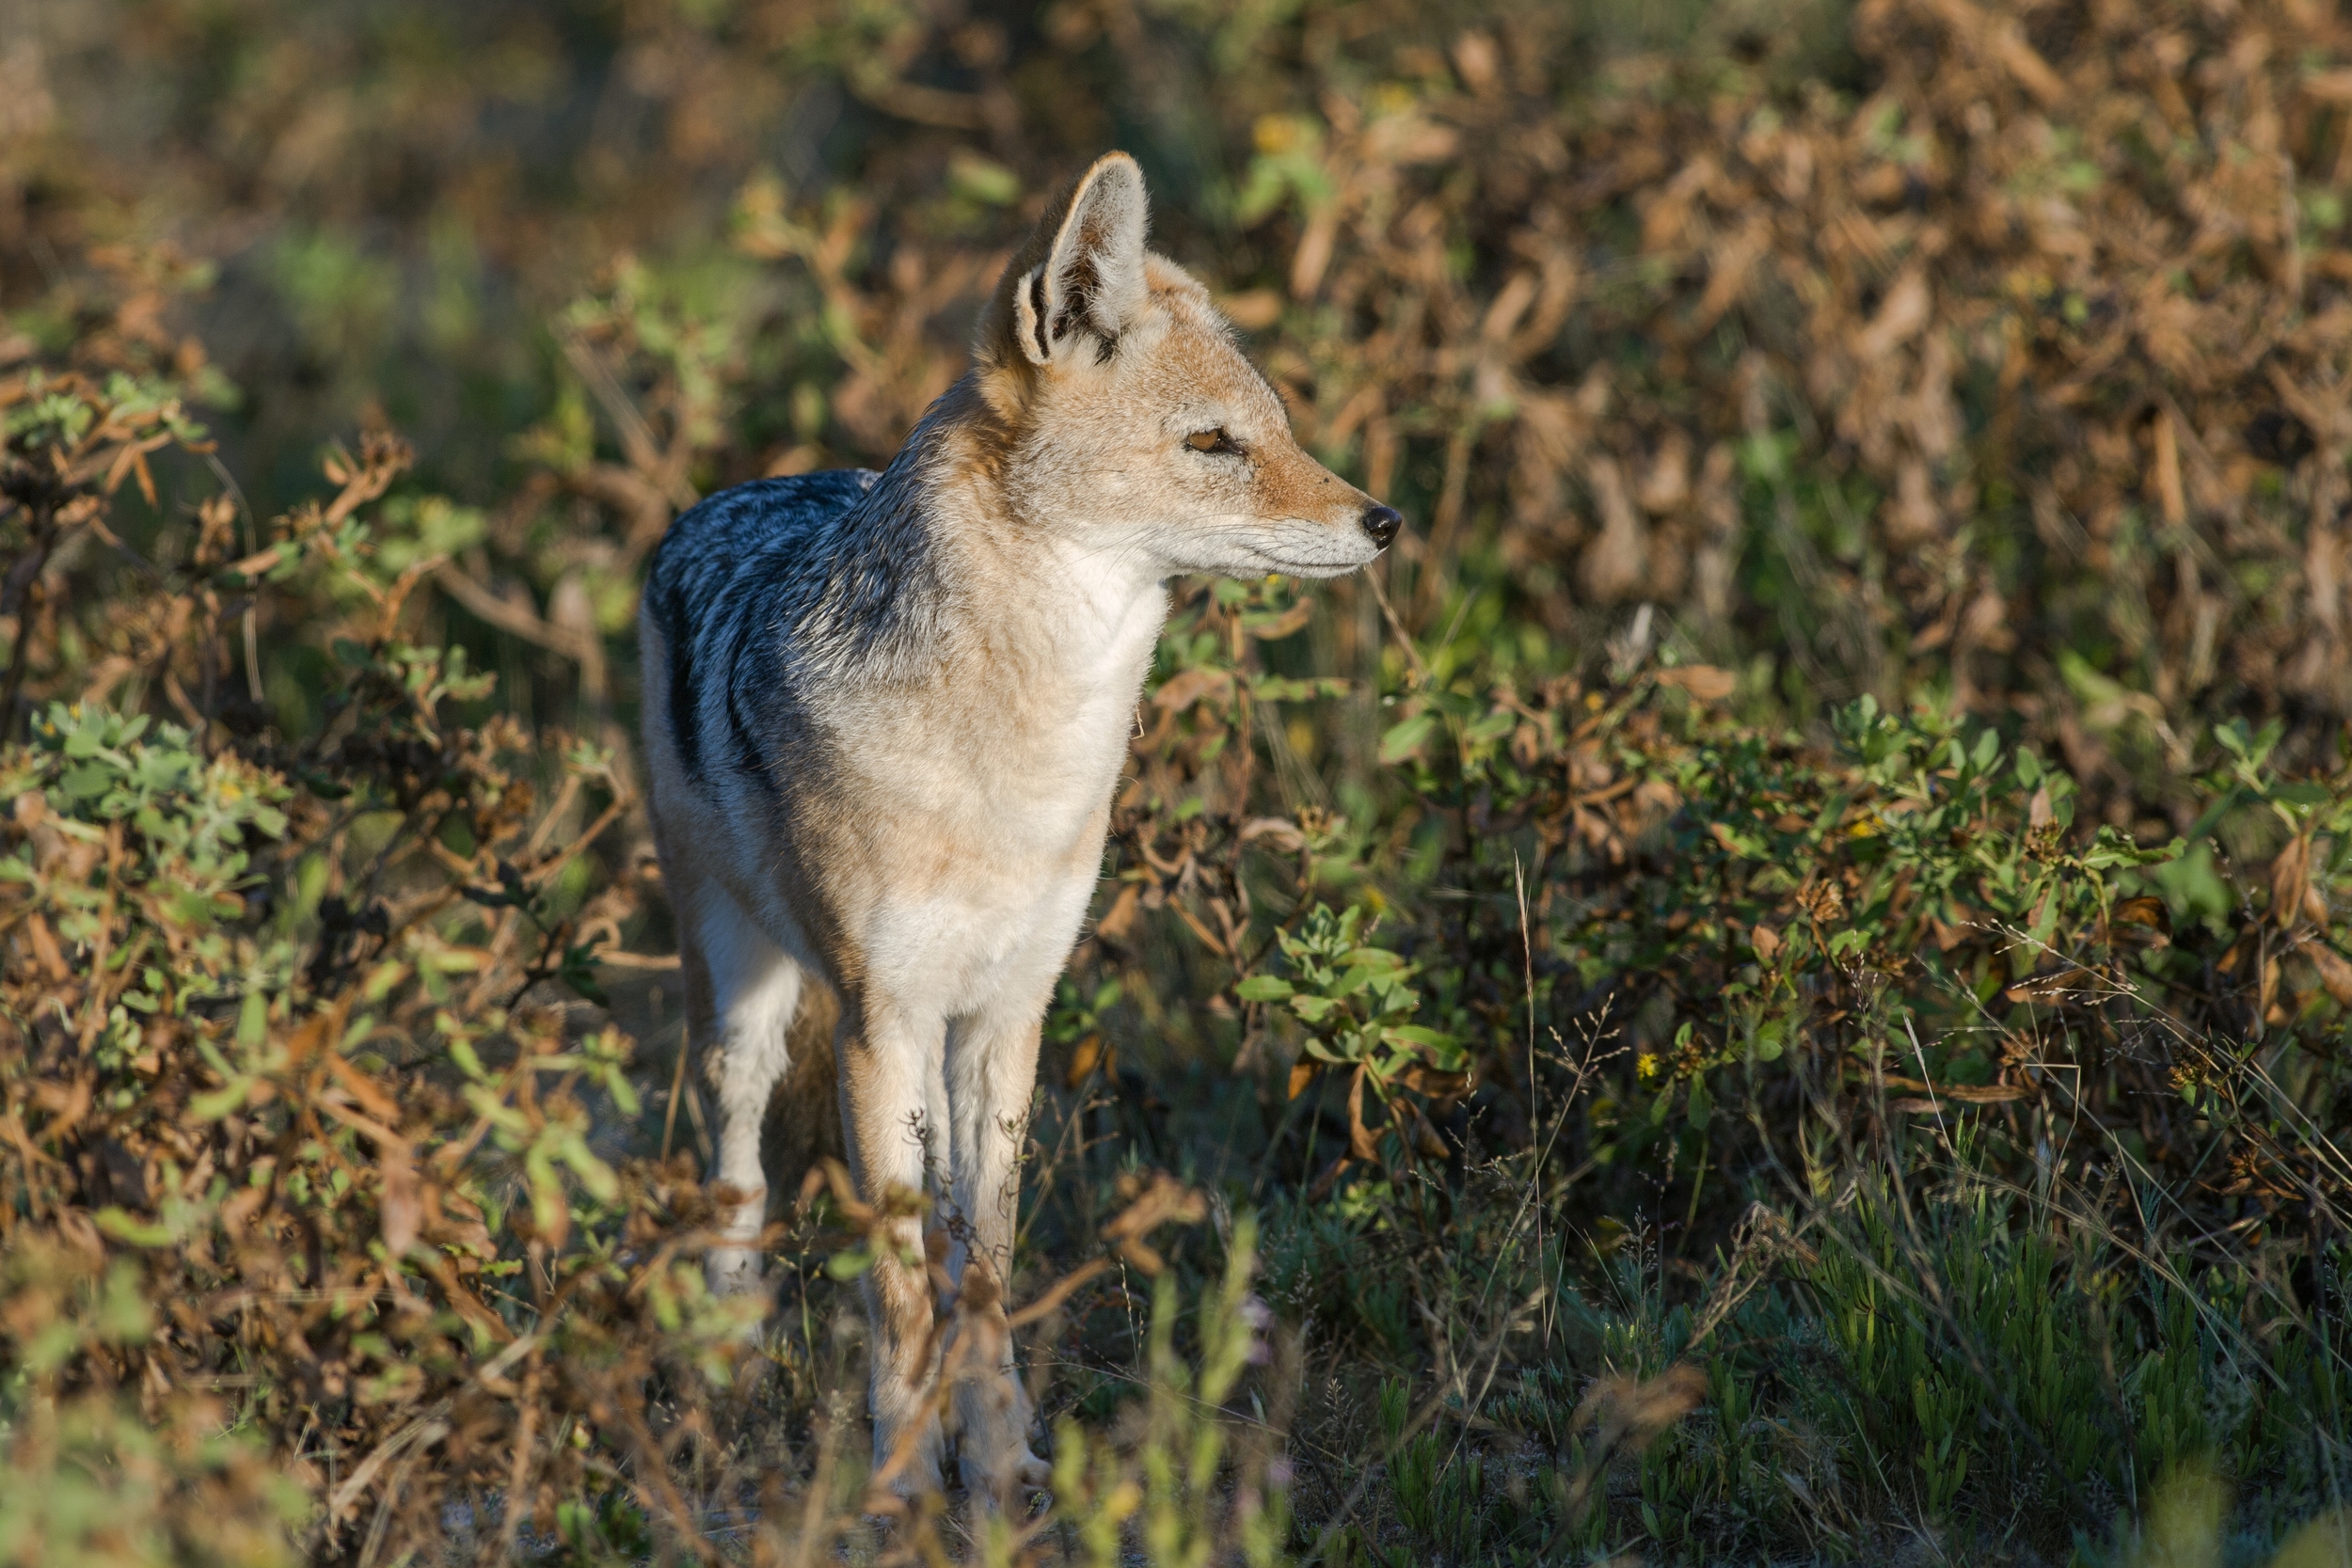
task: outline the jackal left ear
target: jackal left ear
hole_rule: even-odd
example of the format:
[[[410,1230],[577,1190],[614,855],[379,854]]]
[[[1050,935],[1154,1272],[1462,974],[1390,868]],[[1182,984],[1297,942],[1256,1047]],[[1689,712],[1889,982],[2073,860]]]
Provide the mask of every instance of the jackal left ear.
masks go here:
[[[1144,239],[1148,203],[1139,167],[1128,154],[1115,151],[1098,160],[1072,190],[1065,205],[1049,212],[1025,252],[1033,255],[1049,224],[1055,228],[1044,260],[1016,278],[1011,299],[1012,334],[1025,357],[1041,367],[1077,349],[1082,335],[1097,340],[1084,346],[1095,358],[1103,358],[1141,308],[1146,294]]]

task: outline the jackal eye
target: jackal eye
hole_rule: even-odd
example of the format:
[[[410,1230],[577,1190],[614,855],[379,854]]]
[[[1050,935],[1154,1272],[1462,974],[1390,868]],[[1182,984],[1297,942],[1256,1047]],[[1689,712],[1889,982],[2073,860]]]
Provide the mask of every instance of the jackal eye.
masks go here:
[[[1238,453],[1241,449],[1222,426],[1193,433],[1185,437],[1185,444],[1193,451],[1203,453]]]

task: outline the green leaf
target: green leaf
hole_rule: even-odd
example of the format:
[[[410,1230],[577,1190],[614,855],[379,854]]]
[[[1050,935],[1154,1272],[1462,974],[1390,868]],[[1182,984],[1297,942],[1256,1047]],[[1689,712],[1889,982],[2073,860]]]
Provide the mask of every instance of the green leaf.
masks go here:
[[[2185,852],[2188,841],[2176,837],[2161,847],[2143,847],[2115,828],[2103,824],[2099,829],[2092,847],[2082,856],[2082,863],[2088,869],[2098,870],[2118,866],[2141,866],[2162,864],[2177,859]]]
[[[1507,709],[1499,709],[1467,725],[1464,738],[1471,744],[1480,745],[1490,743],[1512,732],[1518,726],[1518,715]]]
[[[235,1111],[246,1102],[254,1082],[251,1078],[241,1075],[222,1088],[197,1094],[188,1101],[186,1108],[188,1116],[198,1122],[207,1123],[216,1121]]]
[[[1278,977],[1261,974],[1251,976],[1242,981],[1236,989],[1236,995],[1245,1002],[1266,1002],[1281,1000],[1293,995],[1294,988],[1287,982]]]
[[[173,1244],[175,1239],[171,1231],[163,1226],[138,1219],[119,1207],[109,1206],[99,1211],[93,1217],[96,1227],[102,1233],[129,1244],[150,1248],[158,1248]]]
[[[116,774],[103,765],[93,763],[71,769],[60,779],[60,786],[69,797],[75,800],[91,800],[104,794],[111,786]]]
[[[1415,755],[1426,740],[1438,720],[1434,712],[1423,712],[1408,718],[1386,731],[1380,742],[1378,756],[1382,765],[1394,766]]]
[[[602,1202],[610,1203],[617,1197],[619,1189],[618,1180],[610,1165],[597,1157],[576,1135],[565,1140],[562,1152],[562,1159],[575,1173],[591,1195]]]

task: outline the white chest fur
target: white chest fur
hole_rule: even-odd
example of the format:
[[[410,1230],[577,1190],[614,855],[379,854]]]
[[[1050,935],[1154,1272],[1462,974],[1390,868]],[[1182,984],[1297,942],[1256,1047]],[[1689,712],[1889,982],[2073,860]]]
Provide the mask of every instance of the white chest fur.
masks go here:
[[[1165,589],[1140,572],[1122,578],[1050,556],[1011,590],[975,603],[962,653],[944,662],[935,684],[921,692],[864,693],[833,715],[835,738],[850,755],[869,863],[858,924],[870,961],[951,1015],[983,1005],[1003,985],[1025,989],[1063,962],[1099,871],[1105,813],[1124,758],[1140,689],[1166,611]]]

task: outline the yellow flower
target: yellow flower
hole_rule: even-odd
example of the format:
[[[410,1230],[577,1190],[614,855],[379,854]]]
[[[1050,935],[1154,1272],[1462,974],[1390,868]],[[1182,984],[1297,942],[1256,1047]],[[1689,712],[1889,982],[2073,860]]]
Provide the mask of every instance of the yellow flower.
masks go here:
[[[1655,1053],[1646,1052],[1638,1053],[1636,1063],[1638,1076],[1645,1080],[1656,1077],[1660,1067],[1660,1057]]]

